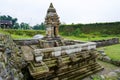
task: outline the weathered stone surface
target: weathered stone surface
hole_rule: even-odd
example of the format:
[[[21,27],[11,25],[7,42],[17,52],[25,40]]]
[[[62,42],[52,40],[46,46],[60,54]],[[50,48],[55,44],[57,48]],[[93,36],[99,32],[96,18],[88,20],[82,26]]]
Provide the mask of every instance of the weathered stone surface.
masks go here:
[[[108,73],[109,78],[110,77],[117,76],[117,73],[113,72],[109,72],[111,73]]]
[[[23,62],[25,61],[24,60],[21,56],[23,55],[19,54],[22,52],[19,52],[19,49],[15,44],[10,36],[8,35],[1,34],[0,37],[1,35],[0,39],[2,44],[4,44],[4,45],[2,48],[0,45],[0,49],[1,48],[4,50],[0,51],[0,73],[1,79],[6,80],[14,80],[15,77],[19,79],[17,80],[21,80],[24,78],[20,78],[20,77],[19,73],[23,74],[21,73],[21,69],[27,64]]]
[[[110,62],[111,60],[111,58],[107,56],[104,56],[103,59],[103,61]]]
[[[27,61],[32,61],[33,59],[32,49],[28,46],[23,46],[21,47],[24,57],[24,59]]]

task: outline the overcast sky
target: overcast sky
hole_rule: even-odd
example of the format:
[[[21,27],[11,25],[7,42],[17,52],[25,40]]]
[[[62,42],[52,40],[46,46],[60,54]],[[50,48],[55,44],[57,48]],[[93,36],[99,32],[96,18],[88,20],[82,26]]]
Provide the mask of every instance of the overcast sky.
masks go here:
[[[44,19],[46,15],[46,12],[51,2],[52,2],[57,11],[58,14],[62,23],[64,22],[68,24],[75,23],[87,23],[104,22],[109,22],[120,21],[120,0],[0,0],[0,15],[9,15],[15,18],[18,18],[18,22],[25,22],[31,24],[29,25],[41,24],[39,23],[44,22]]]

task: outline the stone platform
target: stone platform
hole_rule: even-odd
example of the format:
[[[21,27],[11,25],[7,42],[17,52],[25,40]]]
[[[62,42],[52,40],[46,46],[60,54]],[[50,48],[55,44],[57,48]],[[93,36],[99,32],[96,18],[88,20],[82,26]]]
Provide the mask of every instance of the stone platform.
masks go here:
[[[32,52],[33,60],[31,60],[29,62],[28,70],[29,70],[31,76],[33,77],[33,79],[37,80],[36,79],[39,80],[39,79],[47,79],[47,80],[50,80],[50,79],[58,79],[58,80],[67,79],[70,80],[70,79],[73,80],[73,79],[81,79],[84,78],[84,77],[93,73],[97,72],[98,71],[102,69],[104,69],[97,63],[96,59],[97,59],[97,56],[98,56],[97,51],[96,51],[96,43],[93,42],[80,42],[80,41],[62,40],[62,41],[58,40],[59,41],[57,46],[52,46],[57,43],[56,42],[57,40],[51,42],[50,41],[42,40],[42,41],[39,40],[40,43],[36,45],[38,47],[34,49]],[[32,46],[35,46],[35,45],[31,45],[31,48]],[[62,42],[62,46],[61,46],[61,42]],[[37,45],[39,45],[39,47]],[[43,46],[41,47],[41,45]]]

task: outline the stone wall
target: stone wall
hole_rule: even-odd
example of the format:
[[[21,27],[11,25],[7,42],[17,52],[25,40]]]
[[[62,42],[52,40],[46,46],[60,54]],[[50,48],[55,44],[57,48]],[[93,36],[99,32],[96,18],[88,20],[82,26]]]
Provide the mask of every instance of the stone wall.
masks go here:
[[[91,42],[96,42],[96,47],[101,47],[111,45],[115,44],[119,44],[119,38],[111,38],[113,39],[101,40],[93,41]]]
[[[101,52],[98,58],[99,60],[109,63],[113,64],[117,66],[120,66],[120,60],[114,60],[112,59],[108,56],[104,54],[101,54]]]
[[[23,80],[23,75],[21,71],[21,70],[26,64],[22,56],[21,50],[13,41],[10,35],[8,35],[0,34],[0,80]]]

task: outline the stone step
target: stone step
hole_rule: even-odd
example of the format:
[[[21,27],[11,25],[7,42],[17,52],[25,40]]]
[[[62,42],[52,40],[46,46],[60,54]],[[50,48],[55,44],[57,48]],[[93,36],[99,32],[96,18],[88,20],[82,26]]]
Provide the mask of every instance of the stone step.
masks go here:
[[[73,80],[75,78],[79,76],[81,78],[85,77],[86,76],[95,72],[96,71],[98,71],[102,69],[102,67],[100,65],[96,64],[96,66],[95,64],[93,68],[87,68],[87,67],[80,69],[78,69],[74,71],[72,71],[68,73],[61,76],[60,77],[61,79],[65,78]]]
[[[103,69],[102,67],[100,68],[98,68],[92,71],[89,71],[84,74],[81,75],[75,78],[74,79],[75,80],[79,80],[84,78],[85,77],[95,73]],[[72,78],[69,80],[73,80]]]
[[[82,72],[80,72],[73,74],[74,75],[68,78],[72,80],[74,80],[72,79],[76,80],[78,76],[78,79],[81,79],[87,76],[96,72],[97,71],[101,70],[103,68],[99,66],[95,66],[94,68],[89,69]]]

